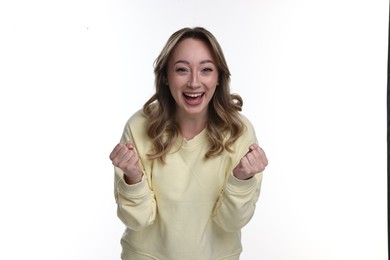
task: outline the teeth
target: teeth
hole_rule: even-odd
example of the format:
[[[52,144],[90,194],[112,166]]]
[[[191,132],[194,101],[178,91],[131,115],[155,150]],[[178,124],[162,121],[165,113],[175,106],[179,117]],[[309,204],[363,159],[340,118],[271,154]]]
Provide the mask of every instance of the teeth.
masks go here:
[[[185,95],[193,98],[199,97],[203,94],[200,93],[198,94],[184,93]]]

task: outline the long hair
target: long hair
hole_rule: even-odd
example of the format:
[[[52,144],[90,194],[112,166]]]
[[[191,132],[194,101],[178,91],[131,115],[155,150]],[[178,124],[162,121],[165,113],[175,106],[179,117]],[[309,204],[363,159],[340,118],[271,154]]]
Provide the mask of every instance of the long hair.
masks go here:
[[[209,158],[220,154],[225,150],[232,153],[232,145],[239,137],[243,131],[244,125],[239,116],[243,103],[242,99],[239,95],[230,93],[230,72],[221,48],[214,35],[205,29],[200,27],[193,28],[184,28],[172,34],[161,52],[155,61],[154,66],[155,81],[156,93],[143,105],[143,110],[147,117],[146,128],[146,132],[151,139],[153,144],[153,150],[148,155],[149,159],[158,159],[163,163],[165,157],[172,147],[179,136],[180,130],[178,125],[175,121],[176,105],[174,100],[167,85],[167,70],[168,62],[174,50],[176,45],[185,39],[191,38],[203,41],[209,48],[212,54],[218,69],[218,85],[208,107],[208,115],[207,130],[210,147],[204,157]]]

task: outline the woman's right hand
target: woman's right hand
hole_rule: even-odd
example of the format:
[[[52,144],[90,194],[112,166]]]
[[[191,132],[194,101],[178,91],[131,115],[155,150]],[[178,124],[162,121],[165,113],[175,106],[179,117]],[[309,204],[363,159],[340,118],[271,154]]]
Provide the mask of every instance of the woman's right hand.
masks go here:
[[[139,158],[134,148],[134,146],[130,141],[125,144],[120,143],[115,146],[109,157],[113,165],[119,168],[123,171],[124,175],[124,179],[126,183],[130,185],[140,182],[142,178],[143,173],[138,163]]]

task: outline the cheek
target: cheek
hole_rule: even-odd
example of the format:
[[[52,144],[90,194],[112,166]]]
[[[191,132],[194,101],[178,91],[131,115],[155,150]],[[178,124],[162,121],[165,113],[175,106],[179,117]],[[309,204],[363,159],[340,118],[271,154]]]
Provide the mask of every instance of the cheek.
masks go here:
[[[207,99],[211,100],[215,95],[215,94],[217,87],[215,87],[215,84],[213,87],[209,87],[207,91],[206,98],[207,96]]]
[[[174,98],[176,94],[175,95],[176,91],[175,93],[175,88],[172,87],[172,84],[168,84],[170,85],[166,87],[170,90],[169,91]]]
[[[215,89],[218,83],[218,77],[213,78],[215,77],[211,78],[210,78],[207,83],[208,88],[211,90]]]
[[[176,85],[175,84],[170,82],[169,86],[166,87],[168,88],[171,95],[175,102],[178,103],[180,100],[182,96],[180,88],[176,87]]]
[[[218,73],[213,76],[215,77],[212,77],[212,85],[215,86],[218,84],[219,77]]]
[[[183,87],[188,81],[186,78],[181,76],[182,77],[172,75],[168,75],[167,80],[167,82],[172,91],[176,90],[174,89],[179,89]]]

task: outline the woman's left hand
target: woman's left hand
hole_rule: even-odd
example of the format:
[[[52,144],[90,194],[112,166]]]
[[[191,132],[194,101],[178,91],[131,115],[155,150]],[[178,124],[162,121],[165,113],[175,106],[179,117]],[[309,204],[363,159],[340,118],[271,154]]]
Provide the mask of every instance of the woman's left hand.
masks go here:
[[[267,158],[263,149],[256,144],[252,144],[249,148],[249,150],[247,154],[240,160],[239,164],[235,167],[233,171],[233,175],[237,178],[243,180],[250,179],[256,174],[263,171],[268,164],[268,162]]]

